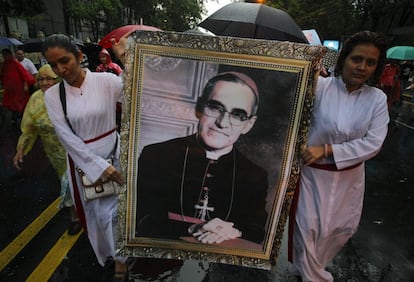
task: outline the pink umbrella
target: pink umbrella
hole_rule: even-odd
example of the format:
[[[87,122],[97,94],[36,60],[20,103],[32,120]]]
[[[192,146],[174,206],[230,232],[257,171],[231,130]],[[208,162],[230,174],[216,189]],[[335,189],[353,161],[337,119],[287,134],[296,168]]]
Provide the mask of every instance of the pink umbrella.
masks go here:
[[[132,33],[132,32],[137,30],[150,31],[160,31],[160,29],[152,26],[142,25],[127,25],[120,27],[112,31],[106,35],[100,40],[98,44],[104,48],[110,48],[112,47],[111,40],[114,39],[117,43],[124,35]]]

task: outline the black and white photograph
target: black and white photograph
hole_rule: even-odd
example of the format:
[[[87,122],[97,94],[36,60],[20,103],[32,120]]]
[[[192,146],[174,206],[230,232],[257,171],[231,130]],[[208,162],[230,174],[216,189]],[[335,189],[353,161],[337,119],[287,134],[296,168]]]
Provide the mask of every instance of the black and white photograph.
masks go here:
[[[127,160],[127,187],[125,207],[125,226],[120,225],[125,232],[125,250],[130,249],[138,255],[154,255],[153,249],[180,250],[206,253],[207,259],[214,258],[216,254],[252,258],[268,261],[274,248],[275,236],[284,220],[281,216],[290,179],[296,175],[291,169],[295,161],[295,144],[303,137],[306,130],[300,123],[305,103],[313,61],[238,53],[231,49],[221,50],[198,50],[178,46],[198,42],[207,46],[213,46],[211,37],[183,34],[170,34],[161,32],[157,35],[149,34],[151,44],[146,44],[146,35],[139,34],[130,41],[130,72],[125,79],[132,79],[131,87],[127,89],[125,99],[130,99],[131,108],[124,110],[123,117],[129,127],[122,128],[122,140],[129,150],[124,156]],[[238,44],[251,44],[238,50],[251,50],[255,44],[266,44],[267,41],[250,42],[239,40]],[[175,38],[179,35],[178,43],[171,42],[164,46],[160,43],[164,36]],[[144,250],[149,246],[153,250],[150,254]],[[289,43],[277,43],[288,47]]]

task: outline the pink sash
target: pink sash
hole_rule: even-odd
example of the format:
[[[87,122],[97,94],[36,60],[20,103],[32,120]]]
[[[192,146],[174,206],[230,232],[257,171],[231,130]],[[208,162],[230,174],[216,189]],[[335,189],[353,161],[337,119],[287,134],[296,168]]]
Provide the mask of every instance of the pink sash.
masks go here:
[[[296,184],[295,192],[292,201],[289,214],[288,233],[288,260],[289,262],[293,262],[293,233],[295,220],[299,197],[300,190],[299,187],[300,187],[299,182],[300,176]],[[352,169],[357,167],[363,163],[359,163],[342,169],[337,169],[336,165],[334,164],[316,164],[314,163],[309,165],[311,167],[323,170],[332,171],[344,171]]]

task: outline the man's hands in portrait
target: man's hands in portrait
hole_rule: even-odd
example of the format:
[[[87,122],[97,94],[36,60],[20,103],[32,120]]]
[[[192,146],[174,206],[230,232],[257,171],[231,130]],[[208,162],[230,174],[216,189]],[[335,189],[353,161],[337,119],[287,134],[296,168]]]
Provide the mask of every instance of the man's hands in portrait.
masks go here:
[[[227,240],[238,238],[242,236],[242,232],[237,229],[233,227],[235,223],[224,221],[218,218],[214,218],[206,223],[192,225],[189,229],[189,233],[199,241],[203,243],[213,244],[214,243],[220,243]]]

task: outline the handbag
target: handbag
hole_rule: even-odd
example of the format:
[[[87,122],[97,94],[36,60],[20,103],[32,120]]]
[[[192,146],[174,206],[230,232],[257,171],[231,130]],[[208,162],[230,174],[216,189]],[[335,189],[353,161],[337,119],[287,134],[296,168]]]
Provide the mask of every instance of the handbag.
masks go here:
[[[76,167],[77,172],[78,170],[84,191],[83,196],[85,201],[92,200],[98,198],[110,196],[119,194],[121,187],[117,182],[108,179],[102,178],[98,179],[94,184],[90,181],[82,170],[78,167]],[[111,165],[112,163],[112,159],[106,159]]]
[[[115,181],[102,177],[95,182],[91,182],[80,168],[76,166],[76,170],[79,174],[83,188],[83,197],[85,201],[87,201],[99,198],[106,197],[119,194],[121,190],[121,186]],[[60,90],[60,98],[65,118],[70,128],[75,135],[76,134],[71,125],[67,116],[66,103],[66,95],[63,81],[59,84]],[[118,138],[116,138],[115,145],[112,151],[111,157],[107,160],[112,166],[118,142]]]

